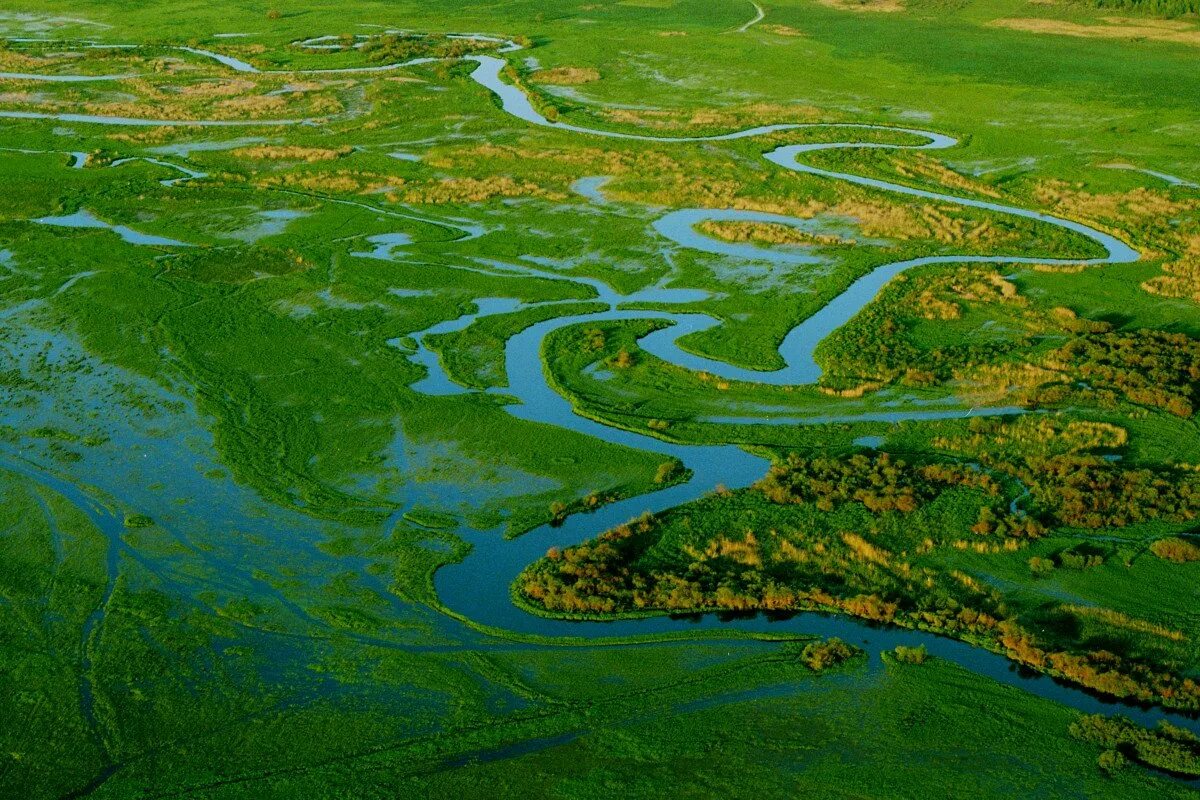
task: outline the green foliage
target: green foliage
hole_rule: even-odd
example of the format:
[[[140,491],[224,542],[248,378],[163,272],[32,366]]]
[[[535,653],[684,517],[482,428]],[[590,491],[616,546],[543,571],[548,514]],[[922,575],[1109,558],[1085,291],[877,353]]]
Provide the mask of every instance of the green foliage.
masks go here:
[[[1190,732],[1162,721],[1155,729],[1146,729],[1120,716],[1087,715],[1070,725],[1070,732],[1073,737],[1105,748],[1098,762],[1102,770],[1112,773],[1121,768],[1127,759],[1173,774],[1189,777],[1200,777],[1200,740]]]
[[[1182,334],[1142,330],[1130,333],[1109,333],[1078,339],[1051,354],[1051,362],[1072,372],[1090,385],[1089,393],[1117,392],[1133,403],[1161,408],[1180,417],[1190,417],[1200,399],[1200,341]]]
[[[899,645],[892,652],[894,658],[900,663],[920,665],[925,663],[928,658],[928,654],[924,645],[913,647]]]
[[[799,654],[800,660],[810,669],[815,672],[821,672],[840,665],[863,654],[861,650],[846,643],[835,637],[819,642],[811,642],[803,646]]]
[[[773,466],[757,487],[770,501],[778,503],[814,503],[821,511],[829,511],[848,501],[858,501],[875,514],[890,512],[910,513],[950,488],[959,487],[975,490],[993,497],[1001,494],[1001,486],[987,474],[958,465],[943,463],[914,467],[901,460],[893,461],[886,452],[870,457],[858,454],[842,459],[804,459],[793,453],[789,455],[785,463]],[[1014,519],[1012,514],[983,505],[974,531],[983,534],[1000,532],[1006,535],[1038,537],[1043,531],[1034,520]]]

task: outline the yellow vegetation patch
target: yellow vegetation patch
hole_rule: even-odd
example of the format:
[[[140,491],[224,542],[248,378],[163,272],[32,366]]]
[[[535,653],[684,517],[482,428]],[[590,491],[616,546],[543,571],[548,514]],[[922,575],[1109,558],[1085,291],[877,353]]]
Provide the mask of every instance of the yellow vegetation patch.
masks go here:
[[[744,565],[756,567],[762,567],[762,558],[760,544],[752,531],[747,531],[744,538],[740,540],[733,539],[726,537],[720,537],[710,542],[702,554],[689,549],[689,554],[700,561],[722,558],[727,558]]]
[[[977,452],[982,448],[1004,446],[1028,452],[1043,452],[1050,449],[1072,452],[1083,452],[1102,448],[1115,449],[1124,446],[1129,439],[1126,429],[1108,423],[1078,420],[1064,421],[1043,417],[1038,418],[1024,417],[997,430],[990,430],[953,437],[936,437],[931,441],[935,448],[968,453]]]
[[[220,81],[206,81],[181,87],[179,90],[182,95],[189,97],[228,97],[238,95],[253,90],[257,84],[248,80],[222,80]]]
[[[960,209],[925,205],[916,211],[906,206],[863,200],[845,200],[830,209],[836,214],[857,219],[865,235],[904,240],[932,238],[944,243],[976,242],[996,245],[1011,242],[1016,234],[996,229],[989,220],[978,221],[955,216]]]
[[[318,91],[333,85],[348,86],[353,84],[350,82],[339,82],[338,84],[320,83],[308,81],[309,82],[293,82],[287,84],[278,91],[282,94],[287,95],[298,95]]]
[[[1200,234],[1193,234],[1186,238],[1186,251],[1179,260],[1163,265],[1164,275],[1149,280],[1142,284],[1145,291],[1163,296],[1185,298],[1200,302]]]
[[[810,559],[810,555],[805,551],[799,548],[789,540],[785,539],[781,539],[773,556],[773,560],[779,562],[786,562],[805,563]]]
[[[951,570],[950,575],[963,586],[979,594],[987,594],[987,591],[977,578],[959,570]]]
[[[929,289],[917,296],[917,306],[920,310],[920,317],[931,320],[952,320],[961,317],[961,307],[957,304],[938,297]]]
[[[969,178],[947,167],[940,162],[922,153],[914,153],[892,158],[894,168],[900,175],[910,178],[924,178],[929,179],[943,186],[961,189],[969,192],[992,197],[1001,197],[1000,193],[987,184]]]
[[[258,159],[304,161],[309,163],[334,160],[353,151],[349,145],[344,145],[335,149],[297,146],[283,146],[265,145],[240,148],[232,151],[232,155],[243,158]]]
[[[139,145],[150,144],[159,144],[172,138],[178,134],[178,129],[171,126],[162,126],[150,128],[141,128],[128,132],[120,132],[108,134],[106,138],[110,140]]]
[[[38,105],[40,101],[38,96],[29,92],[0,92],[0,103],[30,105]]]
[[[875,201],[844,200],[834,208],[835,213],[854,218],[859,222],[865,235],[904,239],[921,238],[927,235],[928,230],[907,207]]]
[[[486,166],[481,162],[494,160],[518,162],[527,170],[530,163],[549,161],[589,170],[594,174],[617,175],[633,172],[639,175],[658,173],[681,173],[685,170],[675,159],[660,151],[651,150],[632,152],[623,152],[598,148],[546,149],[537,150],[521,147],[486,143],[478,145],[445,151],[428,156],[424,159],[426,164],[442,169],[458,169],[475,172]]]
[[[663,130],[694,127],[703,125],[732,127],[783,122],[803,122],[820,120],[824,114],[820,109],[810,106],[791,104],[754,103],[745,105],[696,111],[649,109],[604,109],[603,113],[606,118],[613,122]]]
[[[1175,200],[1165,191],[1140,187],[1124,193],[1093,194],[1082,191],[1079,186],[1056,180],[1039,183],[1033,194],[1039,202],[1069,216],[1120,221],[1133,217],[1146,220],[1169,218],[1190,210],[1200,209],[1200,200]]]
[[[532,176],[529,165],[547,161],[570,165],[586,174],[654,176],[654,186],[641,185],[633,192],[618,181],[608,185],[605,192],[614,200],[672,207],[689,206],[759,211],[810,219],[823,212],[856,221],[865,237],[906,240],[931,238],[950,243],[973,241],[996,245],[1011,242],[1017,234],[994,227],[990,221],[958,217],[961,209],[932,206],[915,207],[878,200],[846,199],[833,206],[797,193],[781,197],[763,198],[743,196],[744,183],[712,173],[705,181],[695,181],[672,155],[656,150],[622,152],[597,148],[533,149],[487,143],[437,152],[426,157],[428,166],[477,174],[497,168],[487,161],[521,162],[523,175]],[[759,241],[770,244],[797,243],[854,243],[855,239],[802,231],[787,226],[728,222],[708,224],[708,233],[734,241]],[[693,113],[691,123],[730,127],[756,123],[786,109],[798,119],[808,113],[804,107],[757,105],[734,109]],[[671,128],[680,117],[672,112],[618,112],[612,116],[652,127]],[[556,173],[547,172],[543,182],[560,180]]]
[[[1186,638],[1183,633],[1149,621],[1130,617],[1122,612],[1106,608],[1074,605],[1066,605],[1062,608],[1078,617],[1095,619],[1112,626],[1134,631],[1153,635],[1175,641],[1182,641]]]
[[[508,176],[495,176],[487,178],[451,178],[432,183],[409,187],[400,195],[405,203],[466,203],[481,202],[498,197],[540,197],[553,200],[566,200],[567,194],[549,191],[532,182],[515,180]]]
[[[1001,400],[1012,400],[1015,392],[1029,392],[1045,385],[1057,383],[1066,383],[1070,380],[1064,373],[1038,365],[1018,363],[979,365],[955,372],[956,378],[970,385],[970,392],[964,392],[964,399],[980,405],[984,405]]]
[[[904,4],[899,0],[817,0],[821,5],[831,8],[848,11],[890,13],[904,11]]]
[[[255,184],[261,186],[285,186],[319,192],[342,193],[371,193],[385,188],[396,181],[387,177],[350,172],[344,169],[333,173],[288,173],[259,180]]]
[[[1075,37],[1137,40],[1141,39],[1192,45],[1200,45],[1200,30],[1193,25],[1180,20],[1135,19],[1119,17],[1107,17],[1101,25],[1082,24],[1060,20],[1032,18],[1014,18],[994,20],[988,25],[1033,33],[1071,36]]]
[[[836,388],[824,386],[818,386],[817,388],[820,393],[831,396],[843,398],[859,398],[883,388],[886,383],[879,381],[866,381],[855,386],[846,388]]]
[[[215,105],[220,110],[253,117],[278,113],[287,107],[287,101],[280,95],[251,95],[231,98],[219,102]]]
[[[1068,274],[1077,274],[1083,272],[1087,267],[1082,264],[1038,264],[1033,266],[1033,270],[1038,272]]]
[[[600,79],[600,74],[597,69],[590,67],[559,67],[537,71],[533,77],[537,83],[555,85],[578,85],[593,82]]]
[[[980,303],[1000,303],[1018,305],[1026,304],[1025,298],[1019,297],[1017,286],[994,271],[983,272],[977,268],[959,267],[951,273],[937,276],[931,279],[929,284],[917,297],[916,307],[920,309],[920,315],[927,319],[958,319],[961,315],[961,307],[957,301]]]
[[[726,241],[737,242],[749,242],[774,245],[785,244],[841,244],[854,242],[836,235],[811,233],[789,225],[774,223],[719,220],[709,220],[700,223],[695,228],[706,235]]]
[[[1170,537],[1157,540],[1149,547],[1155,555],[1162,559],[1176,563],[1187,563],[1200,561],[1200,546],[1189,540],[1177,537]]]
[[[883,566],[888,566],[893,556],[888,550],[878,547],[857,534],[847,532],[840,535],[843,541],[858,560],[866,561]]]
[[[7,71],[18,71],[35,73],[40,72],[52,63],[49,59],[35,58],[13,50],[4,49],[0,51],[0,67]]]
[[[143,102],[121,102],[117,103],[90,103],[83,105],[83,113],[108,116],[118,116],[143,119],[168,118],[176,120],[193,120],[201,118],[195,111],[181,107],[165,106],[159,104]]]
[[[1038,201],[1072,217],[1091,220],[1109,220],[1124,228],[1137,228],[1144,234],[1154,234],[1153,243],[1160,252],[1152,252],[1146,247],[1140,248],[1144,259],[1161,258],[1164,251],[1177,255],[1176,260],[1165,262],[1162,275],[1145,281],[1141,286],[1145,291],[1162,296],[1189,299],[1200,303],[1200,235],[1197,231],[1196,212],[1200,210],[1200,200],[1192,198],[1178,198],[1165,190],[1138,188],[1124,193],[1090,194],[1082,191],[1078,186],[1059,181],[1040,183],[1035,192]],[[1037,269],[1047,271],[1078,271],[1083,267],[1038,265]]]
[[[781,36],[790,37],[798,37],[806,35],[803,31],[789,26],[778,24],[762,24],[757,27],[761,30]]]

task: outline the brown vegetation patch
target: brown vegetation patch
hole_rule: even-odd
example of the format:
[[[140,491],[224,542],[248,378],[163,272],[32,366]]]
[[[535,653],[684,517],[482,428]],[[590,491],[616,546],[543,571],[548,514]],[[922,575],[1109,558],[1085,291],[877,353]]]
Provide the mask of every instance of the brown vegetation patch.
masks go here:
[[[1163,220],[1190,211],[1200,209],[1200,201],[1189,199],[1180,200],[1174,199],[1165,191],[1141,187],[1122,193],[1093,194],[1083,191],[1080,184],[1072,184],[1059,180],[1040,182],[1034,190],[1034,198],[1044,206],[1054,208],[1061,214],[1076,218],[1103,219],[1116,221],[1127,220],[1132,217],[1138,220]]]
[[[903,11],[905,7],[901,0],[817,0],[821,5],[831,8],[848,11],[864,12],[893,13]]]
[[[908,178],[922,178],[930,180],[942,186],[954,188],[977,194],[996,198],[1001,197],[1000,193],[985,183],[975,180],[956,172],[930,156],[920,153],[912,153],[892,158],[893,165],[898,174]]]
[[[1171,537],[1155,541],[1150,548],[1153,553],[1160,558],[1177,563],[1186,563],[1200,561],[1200,547],[1191,541],[1176,537]]]
[[[697,230],[711,237],[732,242],[748,242],[773,245],[844,244],[854,242],[837,235],[811,233],[789,225],[774,223],[721,220],[708,220],[696,225]]]
[[[553,200],[566,200],[567,194],[551,191],[531,182],[516,180],[508,176],[494,176],[486,178],[449,178],[435,182],[407,187],[398,196],[406,203],[479,203],[495,198],[536,197]]]
[[[790,37],[801,37],[805,35],[804,31],[786,25],[778,24],[760,24],[758,29],[781,36]]]
[[[188,97],[208,98],[215,97],[229,97],[242,94],[254,89],[256,85],[253,81],[245,80],[219,80],[217,81],[206,81],[180,87],[179,93]]]
[[[298,146],[264,145],[258,146],[241,148],[231,151],[231,155],[241,158],[277,160],[303,161],[310,163],[335,160],[353,151],[349,145],[344,145],[337,148],[323,148]]]
[[[1061,20],[1034,18],[1014,18],[994,20],[988,25],[1032,33],[1070,36],[1075,37],[1157,41],[1200,46],[1200,30],[1186,22],[1178,20],[1160,20],[1107,17],[1101,25],[1082,24]]]
[[[534,74],[533,78],[537,83],[553,85],[578,85],[593,82],[600,79],[600,74],[597,69],[590,67],[573,67],[566,66],[541,70]]]
[[[248,95],[222,100],[216,104],[216,108],[224,112],[253,117],[276,114],[284,110],[287,106],[287,101],[280,95]]]
[[[339,193],[369,193],[381,190],[395,183],[395,179],[386,176],[354,172],[347,170],[339,170],[335,172],[292,172],[260,179],[255,184],[261,186],[282,186],[318,192]]]
[[[627,109],[614,108],[604,109],[602,113],[611,122],[661,130],[682,129],[700,126],[717,126],[730,128],[784,122],[808,122],[820,120],[825,112],[815,107],[795,104],[754,103],[740,106],[697,110]]]
[[[1186,298],[1200,303],[1200,234],[1193,234],[1186,238],[1185,253],[1177,260],[1163,265],[1163,275],[1149,280],[1142,284],[1143,288],[1150,293],[1168,297]]]

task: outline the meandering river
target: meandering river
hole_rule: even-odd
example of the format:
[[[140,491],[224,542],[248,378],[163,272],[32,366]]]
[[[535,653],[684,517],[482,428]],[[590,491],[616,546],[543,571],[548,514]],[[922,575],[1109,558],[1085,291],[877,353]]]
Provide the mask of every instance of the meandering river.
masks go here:
[[[548,120],[536,110],[524,92],[500,78],[506,62],[492,56],[470,56],[478,65],[470,77],[497,97],[504,111],[531,124],[590,136],[680,143],[731,140],[805,128],[885,131],[926,139],[915,145],[839,141],[782,146],[763,156],[781,168],[900,194],[1030,219],[1077,233],[1103,248],[1105,256],[1068,259],[1031,255],[945,255],[898,261],[873,269],[787,335],[779,351],[787,366],[772,373],[751,370],[686,352],[676,344],[681,337],[720,323],[704,314],[610,309],[604,312],[559,318],[535,324],[509,340],[506,347],[507,388],[490,390],[516,397],[521,403],[504,407],[514,416],[559,426],[609,442],[678,458],[691,472],[690,480],[650,494],[614,503],[595,512],[570,516],[561,526],[544,525],[513,540],[504,539],[501,531],[465,532],[474,549],[464,561],[441,568],[434,578],[440,599],[451,609],[486,626],[522,633],[590,638],[722,628],[747,632],[836,635],[874,651],[922,644],[932,653],[978,673],[1090,713],[1112,711],[1112,702],[1043,676],[1021,670],[1003,656],[950,639],[919,631],[867,625],[847,617],[805,613],[779,619],[761,615],[726,618],[710,613],[681,619],[663,616],[602,622],[553,619],[529,614],[511,602],[510,588],[522,569],[551,548],[575,545],[642,513],[662,511],[700,497],[721,485],[730,488],[746,487],[762,477],[769,463],[735,446],[687,446],[607,425],[577,414],[568,400],[551,385],[541,363],[545,337],[567,326],[604,321],[658,319],[674,323],[640,339],[641,347],[667,362],[731,379],[777,384],[812,384],[821,374],[813,356],[818,344],[867,305],[887,282],[904,271],[931,263],[985,263],[1093,265],[1135,262],[1140,254],[1119,239],[1080,223],[1040,212],[979,199],[928,191],[863,176],[820,169],[798,161],[804,153],[837,148],[944,149],[958,144],[954,138],[935,132],[866,124],[785,124],[761,126],[714,136],[664,137],[598,130]],[[657,231],[680,245],[713,252],[713,244],[693,228],[706,219],[752,220],[804,226],[804,220],[779,215],[716,209],[675,212],[656,223]],[[1166,718],[1197,731],[1200,727],[1192,718],[1155,708],[1124,706],[1121,712],[1147,725]],[[1018,413],[1016,408],[967,411],[956,410],[911,412],[925,419],[974,413]],[[808,264],[805,255],[783,250],[774,255],[785,263]],[[436,359],[420,359],[432,371],[441,371]],[[451,382],[441,374],[432,382],[445,389]],[[907,412],[897,412],[884,420],[909,419]],[[779,424],[802,424],[804,420],[780,419]],[[763,256],[739,250],[728,255]]]
[[[603,622],[550,619],[528,614],[512,603],[509,588],[522,569],[550,548],[579,544],[641,513],[661,511],[694,500],[721,485],[731,488],[747,487],[762,476],[769,463],[733,445],[685,445],[606,425],[578,414],[549,381],[542,365],[542,348],[548,335],[572,324],[651,319],[672,323],[640,339],[642,348],[669,363],[731,379],[773,384],[812,384],[821,374],[813,355],[819,342],[854,317],[894,276],[921,265],[949,263],[988,263],[1086,265],[1127,263],[1138,259],[1140,254],[1115,237],[1076,222],[1035,211],[984,200],[919,189],[864,176],[821,169],[799,161],[804,154],[821,150],[851,148],[936,150],[956,146],[956,139],[936,132],[862,123],[822,123],[765,125],[713,136],[664,137],[600,130],[547,119],[537,111],[523,90],[501,79],[507,62],[492,55],[465,56],[477,65],[470,78],[497,98],[504,112],[534,125],[586,136],[677,143],[726,141],[800,129],[881,131],[922,140],[918,145],[834,141],[781,146],[764,154],[765,159],[780,168],[893,193],[1034,220],[1079,234],[1102,248],[1106,255],[1066,259],[1024,254],[930,256],[885,264],[867,273],[786,336],[779,351],[785,366],[773,372],[751,370],[682,350],[678,339],[721,323],[701,313],[620,309],[629,302],[687,303],[703,298],[703,293],[654,287],[632,295],[620,295],[599,281],[583,279],[609,307],[607,311],[556,318],[529,327],[506,342],[505,361],[508,387],[491,391],[515,397],[520,403],[504,406],[514,416],[561,427],[605,441],[678,459],[691,471],[685,482],[568,518],[561,526],[544,525],[511,541],[498,530],[461,532],[474,546],[466,560],[441,568],[434,577],[440,598],[449,609],[484,626],[518,633],[591,638],[713,629],[763,633],[836,635],[874,651],[922,643],[932,653],[973,671],[1087,712],[1111,712],[1113,703],[1042,676],[1020,671],[1003,656],[932,634],[890,627],[874,627],[843,616],[803,613],[784,618],[755,616],[726,619],[710,613],[682,619],[664,616]],[[765,250],[717,242],[694,230],[704,220],[749,220],[804,226],[801,218],[722,209],[687,209],[666,215],[654,227],[679,246],[734,256],[771,259],[780,264],[802,266],[815,260],[798,250]],[[436,394],[465,391],[445,375],[437,359],[420,341],[425,334],[460,329],[485,315],[511,312],[523,306],[503,298],[481,300],[477,312],[414,335],[420,345],[414,358],[431,372],[413,388]],[[124,125],[198,125],[217,126],[291,124],[297,121],[177,121],[0,111],[0,117]],[[972,413],[1010,414],[1019,408],[947,409],[882,413],[844,418],[892,421],[960,416]],[[1200,732],[1195,719],[1156,708],[1124,706],[1121,712],[1146,725],[1164,718]],[[198,48],[179,48],[242,72],[260,72],[245,61]],[[421,60],[374,67],[297,71],[307,73],[368,72],[393,69],[426,62]],[[403,240],[377,242],[373,257],[388,258]],[[824,420],[762,419],[762,424],[815,424]],[[517,44],[497,39],[503,52],[518,50]]]

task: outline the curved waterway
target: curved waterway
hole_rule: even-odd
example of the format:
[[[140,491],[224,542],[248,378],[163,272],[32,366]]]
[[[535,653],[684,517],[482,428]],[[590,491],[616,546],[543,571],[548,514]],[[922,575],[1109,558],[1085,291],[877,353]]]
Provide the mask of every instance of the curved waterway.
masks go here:
[[[683,618],[661,616],[594,621],[554,619],[529,614],[511,601],[510,588],[522,570],[551,548],[579,544],[642,513],[663,511],[700,497],[721,485],[732,489],[748,486],[763,476],[769,462],[732,445],[681,445],[581,417],[550,383],[541,363],[545,337],[566,326],[604,321],[659,319],[673,324],[641,338],[641,347],[668,362],[730,378],[776,384],[810,384],[821,375],[813,356],[818,343],[857,314],[896,275],[921,265],[949,263],[1000,263],[1086,265],[1129,263],[1140,255],[1119,239],[1084,225],[1044,213],[988,201],[923,190],[871,178],[812,167],[797,160],[804,152],[840,148],[944,149],[958,144],[954,138],[933,132],[866,124],[773,124],[714,136],[662,137],[591,129],[545,119],[520,89],[501,80],[504,60],[489,56],[470,56],[478,65],[470,77],[497,96],[504,111],[531,124],[593,136],[666,142],[722,141],[803,128],[881,130],[925,139],[920,145],[836,142],[781,146],[763,156],[781,168],[901,194],[1035,220],[1079,234],[1103,248],[1105,256],[1068,259],[1031,255],[942,255],[896,262],[875,268],[787,335],[779,351],[787,366],[772,373],[750,370],[683,351],[676,342],[683,336],[720,324],[704,314],[617,309],[550,320],[531,326],[506,342],[505,361],[508,387],[491,391],[515,397],[521,402],[504,407],[514,416],[562,427],[608,442],[679,459],[691,472],[688,480],[650,494],[620,501],[590,513],[573,515],[558,526],[544,525],[513,540],[504,540],[501,529],[464,533],[474,548],[464,561],[441,568],[434,577],[439,597],[448,608],[481,624],[522,634],[593,638],[721,629],[750,633],[836,635],[876,652],[902,645],[924,645],[931,653],[975,672],[1088,713],[1111,712],[1115,703],[1041,675],[1020,670],[1004,656],[942,636],[894,627],[876,627],[845,617],[804,612],[786,617],[699,615]],[[655,225],[659,232],[682,245],[707,248],[692,226],[706,219],[751,219],[803,226],[804,220],[749,212],[692,210],[670,214]],[[1147,726],[1165,718],[1200,732],[1200,724],[1190,717],[1158,708],[1122,705],[1121,712]],[[916,412],[923,418],[988,413],[1017,413],[1016,408]],[[444,373],[426,381],[444,392],[450,384]],[[420,361],[433,373],[442,369],[427,353]],[[889,422],[909,417],[906,412],[871,417]],[[792,253],[790,263],[809,263],[803,255]],[[493,304],[472,317],[498,312]],[[804,424],[792,417],[777,424]],[[728,255],[751,256],[740,248]]]
[[[663,616],[602,622],[553,619],[528,614],[512,603],[509,588],[525,566],[542,556],[548,548],[576,545],[641,513],[662,511],[694,500],[721,485],[731,488],[747,487],[763,475],[769,462],[732,445],[680,445],[578,416],[570,404],[548,381],[540,358],[546,336],[566,326],[603,321],[658,319],[672,324],[641,339],[644,349],[671,363],[733,379],[776,384],[810,384],[821,374],[812,355],[820,341],[853,317],[896,275],[920,265],[945,263],[1112,264],[1137,261],[1138,253],[1117,238],[1073,221],[998,203],[928,191],[857,175],[820,169],[799,162],[801,154],[825,149],[852,148],[937,150],[957,145],[955,138],[923,130],[859,123],[769,124],[718,135],[666,137],[594,129],[548,120],[538,113],[523,90],[500,79],[507,62],[494,56],[466,56],[477,64],[470,77],[495,95],[506,113],[535,125],[596,137],[677,143],[727,141],[804,128],[885,131],[921,139],[921,144],[892,144],[843,141],[781,146],[763,156],[781,168],[895,193],[1031,219],[1080,234],[1103,248],[1105,256],[1067,259],[1021,255],[941,255],[885,264],[864,275],[817,313],[790,331],[779,350],[786,366],[772,373],[750,370],[686,352],[676,344],[680,337],[718,325],[720,321],[703,314],[619,309],[617,303],[652,298],[689,302],[697,295],[658,287],[625,298],[589,279],[608,311],[552,319],[532,326],[508,340],[504,357],[509,387],[492,391],[515,397],[520,403],[504,406],[513,416],[559,426],[608,442],[678,459],[691,471],[688,480],[650,494],[613,503],[592,513],[571,515],[561,526],[544,525],[514,540],[504,540],[500,530],[463,532],[474,548],[464,561],[441,568],[434,577],[439,597],[449,609],[483,625],[524,634],[593,638],[715,629],[781,635],[836,635],[874,651],[922,644],[933,654],[980,674],[1089,713],[1112,711],[1114,703],[1043,676],[1020,671],[1004,656],[940,636],[893,627],[875,627],[844,616],[802,613],[778,619],[762,615],[728,618],[709,613],[681,619]],[[705,219],[757,219],[802,227],[806,221],[782,216],[695,209],[659,220],[658,231],[681,246],[717,247],[693,229]],[[297,120],[251,121],[152,121],[127,118],[0,112],[0,117],[132,125],[198,125],[217,126],[291,124]],[[872,420],[892,421],[986,413],[1016,413],[1016,408],[873,413]],[[1156,708],[1121,706],[1121,712],[1146,725],[1165,718],[1198,732],[1200,725],[1193,718]],[[423,346],[417,357],[432,373],[419,387],[437,393],[457,390]],[[445,323],[437,330],[453,330],[489,313],[508,313],[520,306],[493,298],[467,319]],[[242,72],[259,72],[247,62],[198,48],[182,48]],[[376,67],[294,71],[310,73],[376,72],[425,62],[420,60]],[[762,424],[815,424],[821,420],[763,419]],[[784,263],[808,264],[794,253],[791,257],[773,256]],[[736,246],[726,255],[750,255]],[[509,42],[500,52],[516,50]]]

